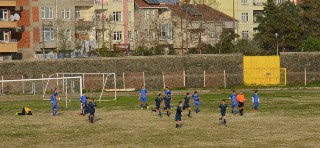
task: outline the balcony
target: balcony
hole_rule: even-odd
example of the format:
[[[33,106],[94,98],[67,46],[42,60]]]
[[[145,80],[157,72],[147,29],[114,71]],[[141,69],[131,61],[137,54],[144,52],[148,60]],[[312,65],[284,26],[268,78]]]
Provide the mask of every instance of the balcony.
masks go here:
[[[1,0],[0,5],[1,6],[16,6],[16,0]]]
[[[3,52],[17,52],[17,42],[2,42],[0,39],[0,53]]]
[[[75,0],[75,6],[90,6],[90,7],[94,6],[94,1],[92,0]]]
[[[104,2],[101,1],[103,0],[95,0],[95,5],[94,6],[95,10],[103,10],[101,9],[106,10],[107,10],[108,6],[108,4],[106,0],[104,0]]]
[[[0,19],[0,24],[1,28],[17,28],[17,22],[7,21],[1,21]]]

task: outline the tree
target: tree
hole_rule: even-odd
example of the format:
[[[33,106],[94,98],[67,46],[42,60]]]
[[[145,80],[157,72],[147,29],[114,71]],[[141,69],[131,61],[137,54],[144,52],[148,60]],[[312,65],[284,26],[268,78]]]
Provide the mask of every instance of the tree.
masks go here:
[[[255,39],[260,41],[264,49],[269,50],[275,49],[277,40],[278,38],[278,43],[280,48],[291,50],[296,50],[299,45],[301,22],[299,15],[299,8],[292,2],[288,1],[279,5],[275,5],[274,0],[268,0],[265,5],[263,15],[258,17],[258,22],[260,23],[256,29],[260,32],[255,35]],[[278,35],[278,37],[275,36],[276,32]]]
[[[303,0],[301,4],[300,3],[301,12],[302,26],[303,32],[302,37],[305,38],[311,37],[315,37],[320,35],[320,8],[319,10],[320,6],[319,0]]]
[[[235,52],[234,49],[235,49],[235,45],[233,43],[234,40],[240,36],[233,31],[235,30],[229,29],[223,29],[223,30],[219,37],[219,42],[215,44],[215,48],[216,47],[219,49],[220,53],[230,53]]]
[[[320,51],[320,38],[318,37],[319,38],[314,38],[310,37],[310,38],[303,40],[301,45],[300,48],[304,51]]]

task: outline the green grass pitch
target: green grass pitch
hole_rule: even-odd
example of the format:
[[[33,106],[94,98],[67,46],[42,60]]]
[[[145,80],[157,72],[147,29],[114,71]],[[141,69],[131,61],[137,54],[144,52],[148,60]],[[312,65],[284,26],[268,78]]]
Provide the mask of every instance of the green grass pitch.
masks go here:
[[[161,118],[155,113],[148,110],[140,110],[138,97],[135,95],[119,95],[117,101],[101,102],[97,102],[97,107],[95,121],[95,125],[88,124],[87,117],[79,116],[80,110],[80,106],[78,98],[73,98],[66,109],[64,105],[64,101],[59,102],[59,115],[54,118],[51,114],[51,105],[49,101],[31,100],[21,100],[3,101],[7,96],[0,96],[0,139],[0,147],[115,147],[233,147],[318,147],[320,134],[320,102],[318,90],[259,91],[259,97],[261,101],[259,113],[253,114],[252,111],[251,98],[253,91],[245,91],[247,101],[244,116],[231,116],[230,109],[230,102],[227,100],[229,106],[227,116],[228,127],[218,124],[219,113],[218,108],[221,99],[227,99],[229,96],[229,91],[212,92],[205,94],[199,94],[201,98],[201,104],[200,108],[201,112],[197,114],[193,111],[191,119],[186,116],[187,112],[183,112],[182,120],[184,124],[182,128],[176,130],[174,121],[175,109],[178,101],[182,100],[183,95],[177,95],[173,89],[174,96],[172,104],[174,107],[170,118],[165,115]],[[31,116],[16,116],[14,112],[20,112],[23,106],[29,106],[34,114]],[[148,99],[150,105],[153,107],[153,101],[158,92],[155,91]]]

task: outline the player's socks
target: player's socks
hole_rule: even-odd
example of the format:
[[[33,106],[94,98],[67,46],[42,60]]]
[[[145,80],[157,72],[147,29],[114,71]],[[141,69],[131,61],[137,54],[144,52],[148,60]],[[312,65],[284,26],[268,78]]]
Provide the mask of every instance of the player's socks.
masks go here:
[[[178,124],[176,124],[176,128],[178,128]]]
[[[224,119],[224,125],[226,125],[227,121],[226,123],[226,119]]]
[[[169,116],[169,111],[167,111],[167,115],[169,118],[170,114]]]
[[[159,116],[162,117],[162,115],[160,109],[159,110]]]
[[[191,111],[189,110],[188,116],[190,117],[191,115]]]

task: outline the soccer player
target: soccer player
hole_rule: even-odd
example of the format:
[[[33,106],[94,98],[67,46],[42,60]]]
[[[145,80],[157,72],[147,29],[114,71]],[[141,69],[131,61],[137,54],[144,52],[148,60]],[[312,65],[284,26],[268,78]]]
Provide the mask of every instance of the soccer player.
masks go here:
[[[161,98],[161,94],[159,94],[157,98],[155,100],[156,112],[158,112],[160,117],[162,117],[162,115],[161,111],[160,106],[163,101],[162,96]]]
[[[199,108],[200,102],[200,98],[198,94],[197,95],[197,91],[196,90],[192,96],[195,106],[195,111],[196,113],[200,112]]]
[[[54,91],[52,95],[56,95],[56,99],[60,100],[60,97],[58,95],[58,89],[56,88],[54,88]]]
[[[237,96],[238,105],[241,117],[243,114],[245,101],[245,97],[242,91],[240,91],[240,92]]]
[[[252,97],[253,107],[254,105],[253,110],[254,114],[257,110],[258,112],[259,102],[258,90],[255,90],[255,92],[253,96]]]
[[[165,87],[165,92],[164,93],[166,98],[167,94],[169,94],[170,98],[172,98],[172,93],[169,89],[169,87]],[[166,110],[166,106],[164,106],[164,110]]]
[[[142,111],[144,108],[143,104],[144,105],[145,104],[148,110],[149,108],[149,107],[147,103],[147,89],[146,91],[145,86],[142,86],[140,92],[139,96],[140,100],[140,106]]]
[[[169,93],[167,94],[166,94],[165,98],[164,96],[165,108],[167,112],[167,116],[170,117],[170,113],[169,112],[171,107],[170,103],[172,99]]]
[[[230,99],[232,103],[231,102],[232,108],[232,115],[236,115],[238,112],[238,105],[237,96],[235,91],[233,91],[233,93],[229,96],[229,100]]]
[[[53,116],[56,116],[58,108],[57,101],[57,94],[55,94],[51,96],[52,111]]]
[[[90,104],[91,98],[89,97],[87,97],[84,110],[84,115],[87,115],[89,113],[90,109],[89,102]]]
[[[94,116],[96,104],[94,101],[94,99],[93,97],[89,103],[88,108],[89,106],[89,114],[88,112],[89,116],[89,123],[93,124],[94,118]]]
[[[87,95],[86,97],[85,92],[83,92],[82,96],[80,97],[80,101],[81,105],[80,103],[81,107],[81,111],[80,115],[84,115],[83,116],[85,115],[85,111],[84,113],[87,101]]]
[[[220,105],[219,106],[220,111],[221,115],[221,117],[219,119],[219,124],[221,119],[222,120],[223,118],[224,125],[227,126],[226,117],[225,118],[227,105],[225,102],[225,100],[222,100]]]
[[[190,95],[188,92],[184,98],[183,102],[184,102],[183,106],[183,110],[185,110],[187,107],[189,111],[188,116],[189,117],[191,117],[191,108],[189,104],[190,99]]]
[[[182,107],[181,109],[182,105],[182,101],[180,101],[178,107],[177,105],[176,117],[175,115],[176,125],[176,130],[179,126],[182,127],[182,119],[181,121],[182,113],[181,115],[182,111]]]

